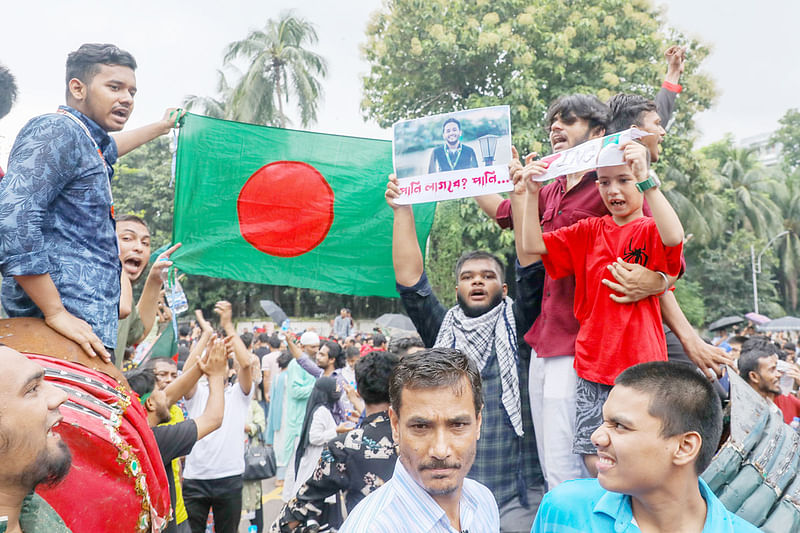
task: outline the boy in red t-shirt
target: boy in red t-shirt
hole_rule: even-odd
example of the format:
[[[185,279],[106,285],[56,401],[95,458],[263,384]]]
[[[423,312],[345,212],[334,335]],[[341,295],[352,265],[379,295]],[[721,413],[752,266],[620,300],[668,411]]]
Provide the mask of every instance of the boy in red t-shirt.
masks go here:
[[[574,313],[580,324],[575,350],[575,369],[579,378],[576,391],[576,429],[572,452],[584,455],[589,471],[595,472],[595,449],[590,440],[591,433],[603,422],[601,408],[617,375],[630,366],[647,361],[667,361],[667,354],[658,297],[652,296],[633,303],[617,303],[610,296],[614,293],[600,281],[611,278],[608,266],[619,258],[675,276],[680,272],[683,229],[678,217],[658,187],[658,180],[648,176],[649,167],[647,149],[639,142],[629,142],[622,145],[608,144],[598,156],[597,187],[610,215],[583,219],[570,226],[542,234],[539,218],[538,195],[542,183],[533,181],[530,177],[543,174],[546,168],[540,161],[527,161],[527,165],[514,176],[515,190],[512,196],[515,235],[525,253],[540,254],[548,274],[555,280],[573,273],[576,281]],[[643,216],[642,207],[645,196],[653,218]]]

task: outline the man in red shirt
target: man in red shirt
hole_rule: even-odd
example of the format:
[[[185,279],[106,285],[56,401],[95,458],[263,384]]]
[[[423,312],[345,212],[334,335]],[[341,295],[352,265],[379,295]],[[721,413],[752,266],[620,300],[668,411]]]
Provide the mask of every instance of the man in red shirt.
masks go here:
[[[546,275],[541,305],[541,314],[524,339],[536,352],[530,364],[530,398],[542,466],[550,489],[563,481],[587,475],[581,459],[569,451],[574,435],[576,374],[572,367],[579,324],[573,313],[575,294],[575,279],[571,276],[557,280]],[[540,213],[543,231],[547,232],[570,225],[584,218],[603,216],[609,214],[595,188],[596,173],[588,172],[584,174],[561,176],[541,190],[540,197]],[[583,95],[572,95],[557,100],[548,111],[546,122],[549,127],[551,145],[554,153],[571,148],[587,140],[605,135],[611,117],[608,109],[595,98]],[[661,301],[664,320],[676,335],[692,362],[704,371],[713,371],[719,375],[723,364],[732,364],[724,352],[707,345],[699,338],[681,311],[673,295],[669,293]],[[631,303],[653,295],[661,295],[674,279],[665,284],[663,275],[630,262],[616,262],[609,267],[617,284],[608,279],[603,284],[625,296],[611,296],[618,301]],[[682,89],[677,83],[683,68],[683,50],[672,46],[665,54],[668,60],[667,77],[656,99],[658,123],[653,136],[655,146],[651,148],[651,160],[658,159],[658,145],[664,134],[661,124],[668,125],[676,95]],[[511,203],[497,195],[475,198],[483,210],[505,228],[512,226]],[[649,112],[645,118],[644,122],[656,122]],[[645,203],[644,214],[650,216],[650,211]]]

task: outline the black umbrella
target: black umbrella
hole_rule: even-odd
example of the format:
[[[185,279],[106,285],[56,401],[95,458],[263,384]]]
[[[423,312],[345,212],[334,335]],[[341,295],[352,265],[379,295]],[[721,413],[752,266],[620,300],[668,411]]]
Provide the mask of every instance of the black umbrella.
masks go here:
[[[744,318],[737,316],[726,316],[728,317],[723,317],[711,323],[707,328],[709,331],[713,331],[729,327],[730,326],[744,322],[745,320]]]
[[[261,300],[260,303],[261,307],[278,326],[281,326],[286,319],[288,318],[285,312],[274,302],[270,300]]]
[[[387,328],[392,328],[410,332],[415,332],[416,330],[413,323],[410,318],[401,314],[387,313],[378,317],[375,321],[378,325]]]

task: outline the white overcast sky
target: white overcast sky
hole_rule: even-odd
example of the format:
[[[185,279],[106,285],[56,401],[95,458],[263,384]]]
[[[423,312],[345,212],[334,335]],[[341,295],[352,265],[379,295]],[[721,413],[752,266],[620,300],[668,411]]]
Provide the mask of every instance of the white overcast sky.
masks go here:
[[[328,59],[329,71],[318,123],[310,129],[324,132],[389,139],[391,133],[363,120],[358,106],[362,98],[360,77],[368,71],[359,51],[369,14],[381,7],[381,0],[294,0],[159,1],[147,0],[123,3],[89,0],[31,0],[7,3],[0,10],[0,62],[10,68],[17,79],[20,93],[14,110],[0,122],[0,164],[5,168],[9,150],[18,131],[30,117],[52,111],[64,101],[64,64],[67,54],[85,42],[112,42],[131,52],[138,61],[136,108],[127,128],[136,127],[157,119],[165,107],[178,104],[186,94],[213,95],[217,69],[221,67],[223,47],[288,8],[316,24],[320,40],[318,51]],[[714,47],[703,68],[717,83],[719,95],[714,107],[700,116],[701,145],[719,139],[728,131],[739,139],[774,130],[780,117],[791,107],[800,107],[800,70],[797,66],[797,24],[800,19],[800,0],[730,0],[723,3],[692,0],[655,0],[668,6],[667,18],[670,24]]]

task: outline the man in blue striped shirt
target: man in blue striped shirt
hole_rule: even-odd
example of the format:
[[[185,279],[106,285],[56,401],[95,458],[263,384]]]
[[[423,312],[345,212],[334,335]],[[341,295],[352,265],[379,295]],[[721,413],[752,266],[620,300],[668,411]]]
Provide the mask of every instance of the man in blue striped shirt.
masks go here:
[[[474,460],[481,427],[482,391],[481,377],[474,362],[457,350],[446,348],[432,348],[403,357],[390,378],[389,391],[391,406],[389,412],[394,440],[398,450],[398,460],[391,480],[371,494],[355,507],[339,531],[343,533],[451,533],[455,532],[494,533],[500,530],[498,506],[490,490],[476,481],[465,478]]]

